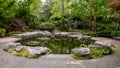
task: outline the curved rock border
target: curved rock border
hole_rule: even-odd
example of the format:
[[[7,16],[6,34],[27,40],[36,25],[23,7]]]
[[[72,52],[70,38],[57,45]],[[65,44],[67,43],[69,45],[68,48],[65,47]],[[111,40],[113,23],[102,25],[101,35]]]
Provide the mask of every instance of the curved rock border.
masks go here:
[[[15,38],[17,39],[9,42],[6,42],[8,43],[4,46],[7,46],[3,49],[6,51],[16,55],[21,56],[32,58],[35,58],[40,56],[46,54],[50,53],[51,51],[49,48],[45,47],[35,47],[25,46],[20,43],[18,43],[16,42],[24,39],[28,39],[33,37],[42,36],[52,36],[52,33],[51,33],[47,31],[36,31],[32,32],[27,32],[20,34],[16,34],[10,37]],[[25,53],[23,55],[20,53]]]
[[[91,58],[92,53],[90,49],[90,48],[94,47],[101,48],[106,48],[110,51],[110,55],[113,51],[113,47],[112,45],[114,44],[103,42],[104,41],[99,41],[95,39],[90,36],[83,36],[81,33],[77,32],[65,32],[55,31],[52,33],[48,31],[36,31],[32,32],[27,32],[20,34],[16,34],[10,37],[14,38],[18,38],[16,40],[9,42],[6,44],[6,48],[4,48],[4,50],[11,53],[12,52],[11,50],[15,51],[14,54],[16,54],[16,52],[21,53],[21,51],[24,51],[28,53],[26,54],[31,56],[26,56],[32,58],[33,58],[37,56],[39,56],[50,53],[51,51],[49,48],[45,47],[36,47],[24,46],[20,43],[17,43],[18,39],[19,41],[21,40],[28,39],[33,37],[42,36],[57,37],[61,38],[66,37],[75,38],[79,40],[84,40],[82,39],[87,40],[92,40],[96,41],[92,44],[88,45],[88,47],[85,47],[75,48],[72,50],[71,51],[72,54],[79,56],[84,56],[82,57],[88,56],[86,57]]]

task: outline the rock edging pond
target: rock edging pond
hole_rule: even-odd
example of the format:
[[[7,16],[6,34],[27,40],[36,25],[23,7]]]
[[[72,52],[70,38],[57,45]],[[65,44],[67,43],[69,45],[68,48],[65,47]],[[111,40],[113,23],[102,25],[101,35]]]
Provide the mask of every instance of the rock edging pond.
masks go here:
[[[70,38],[71,39],[70,43],[71,42],[69,45],[73,43],[74,43],[74,39],[81,42],[79,43],[81,44],[75,44],[71,46],[79,45],[79,46],[71,48],[70,50],[68,49],[69,50],[65,50],[69,53],[67,54],[71,54],[73,58],[78,59],[90,59],[98,57],[102,57],[103,56],[112,54],[114,51],[115,53],[116,47],[114,44],[110,44],[109,42],[109,44],[102,41],[93,40],[91,36],[83,36],[81,33],[77,32],[62,32],[56,31],[52,33],[48,31],[35,31],[33,32],[28,32],[20,34],[13,35],[12,37],[18,38],[22,38],[19,41],[24,40],[25,40],[35,37],[47,37],[45,38],[36,38],[39,40],[45,40],[43,39],[52,40],[47,38],[48,37],[49,37],[53,39],[55,38]],[[8,52],[16,55],[19,56],[27,57],[32,58],[37,58],[41,56],[49,53],[53,52],[55,51],[51,51],[54,49],[50,50],[52,49],[48,47],[39,46],[35,47],[34,46],[30,47],[32,46],[27,46],[22,44],[16,40],[17,41],[11,42],[10,42],[7,44],[6,45],[7,47],[3,49]],[[35,43],[39,43],[35,41],[29,44]],[[61,44],[63,45],[67,45],[67,44]],[[68,43],[68,39],[67,40]],[[65,41],[64,39],[63,41]],[[58,48],[57,50],[59,50]]]

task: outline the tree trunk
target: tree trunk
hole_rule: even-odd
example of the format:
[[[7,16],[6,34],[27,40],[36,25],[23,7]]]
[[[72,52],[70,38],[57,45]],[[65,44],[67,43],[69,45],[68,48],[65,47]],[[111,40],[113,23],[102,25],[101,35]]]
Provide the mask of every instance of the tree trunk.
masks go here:
[[[96,31],[96,13],[97,9],[95,4],[94,6],[94,12],[92,24],[92,31]]]
[[[64,4],[64,0],[61,0],[62,8],[62,14],[64,14],[64,7],[65,9]]]

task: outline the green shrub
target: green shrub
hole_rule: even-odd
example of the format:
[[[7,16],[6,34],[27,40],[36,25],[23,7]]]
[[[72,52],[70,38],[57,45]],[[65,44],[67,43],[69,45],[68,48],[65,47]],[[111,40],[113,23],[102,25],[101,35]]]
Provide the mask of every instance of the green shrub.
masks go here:
[[[0,37],[4,37],[6,33],[6,29],[2,28],[0,28]]]
[[[118,30],[119,31],[115,30],[117,31],[112,31],[112,36],[116,37],[114,36],[120,36],[120,31]]]

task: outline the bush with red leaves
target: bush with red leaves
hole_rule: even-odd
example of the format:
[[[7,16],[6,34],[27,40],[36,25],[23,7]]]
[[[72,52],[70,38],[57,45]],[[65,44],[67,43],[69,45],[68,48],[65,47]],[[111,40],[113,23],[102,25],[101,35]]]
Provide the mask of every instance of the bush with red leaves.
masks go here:
[[[118,10],[120,10],[120,0],[112,0],[108,3],[109,7],[112,7]]]
[[[26,31],[26,25],[24,21],[19,19],[13,18],[14,19],[9,19],[9,23],[7,27],[7,31]]]

